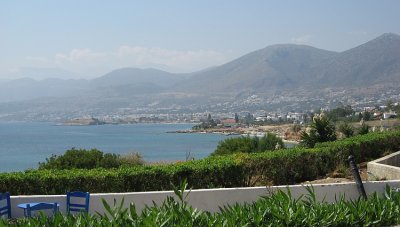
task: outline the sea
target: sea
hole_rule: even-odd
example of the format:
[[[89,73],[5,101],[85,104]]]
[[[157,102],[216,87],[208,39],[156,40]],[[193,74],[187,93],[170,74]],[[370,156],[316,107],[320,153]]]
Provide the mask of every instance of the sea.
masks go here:
[[[217,146],[218,142],[229,137],[218,134],[184,133],[169,133],[175,131],[192,129],[193,124],[123,124],[115,125],[111,124],[86,126],[74,126],[58,125],[54,123],[10,122],[0,122],[0,172],[6,172],[21,171],[38,167],[38,162],[43,162],[53,154],[59,156],[69,149],[74,148],[81,149],[90,149],[95,148],[105,153],[114,153],[123,155],[134,152],[139,152],[145,161],[154,162],[167,162],[190,159],[200,159],[209,155],[214,151]]]

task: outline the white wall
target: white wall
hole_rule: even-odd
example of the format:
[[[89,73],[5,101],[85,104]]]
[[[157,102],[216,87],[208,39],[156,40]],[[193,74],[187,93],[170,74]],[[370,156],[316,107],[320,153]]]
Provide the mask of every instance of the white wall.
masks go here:
[[[204,189],[192,190],[188,197],[188,202],[194,207],[203,210],[214,212],[219,210],[219,207],[228,204],[233,204],[237,202],[242,203],[246,202],[250,203],[260,198],[260,196],[266,196],[277,190],[286,190],[289,188],[293,197],[297,197],[303,194],[307,194],[306,188],[302,185],[293,185],[291,186],[252,187],[244,188],[234,188]],[[103,197],[111,206],[115,198],[118,205],[123,197],[125,201],[125,207],[129,207],[129,203],[135,203],[137,211],[140,212],[147,203],[150,207],[153,201],[160,205],[168,196],[174,196],[173,191],[157,191],[153,192],[112,193],[103,194],[99,193],[91,194],[89,212],[93,214],[97,212],[104,213],[104,209],[101,200]],[[325,198],[326,202],[334,202],[339,196],[344,195],[349,199],[355,199],[360,197],[355,183],[338,183],[336,184],[315,184],[313,186],[317,199],[321,201]],[[23,210],[17,207],[18,203],[35,202],[58,202],[60,205],[60,211],[65,214],[66,204],[66,195],[36,195],[34,196],[11,196],[12,214],[13,217],[23,217]],[[393,181],[376,181],[364,182],[364,186],[367,194],[374,192],[384,192],[386,185],[397,188],[400,187],[400,179]]]
[[[382,179],[391,180],[400,179],[400,151],[399,151],[383,157],[379,159],[369,162],[368,161],[367,168],[369,174],[368,177],[371,180]]]

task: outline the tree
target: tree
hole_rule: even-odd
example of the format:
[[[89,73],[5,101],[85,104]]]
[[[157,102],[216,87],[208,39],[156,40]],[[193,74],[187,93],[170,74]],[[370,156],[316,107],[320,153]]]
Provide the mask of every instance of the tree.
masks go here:
[[[83,149],[77,149],[73,148],[68,150],[62,155],[56,156],[58,155],[53,155],[49,158],[46,158],[46,163],[39,163],[39,169],[75,169],[73,168],[82,169],[90,169],[102,167],[105,168],[114,168],[119,167],[120,164],[118,159],[119,157],[118,155],[109,153],[105,154],[102,152],[96,149],[87,150]]]
[[[235,123],[239,123],[239,117],[237,113],[235,113]]]
[[[363,112],[363,117],[364,121],[368,121],[371,120],[372,115],[371,114],[370,112],[366,111]]]
[[[142,165],[145,163],[139,153],[134,153],[122,156],[116,154],[110,153],[104,153],[96,149],[89,150],[72,148],[61,155],[52,155],[51,157],[47,158],[45,162],[39,162],[39,169],[83,169],[106,168],[117,168],[123,165]]]
[[[351,137],[354,135],[354,127],[350,124],[347,122],[343,122],[343,123],[339,125],[338,131],[342,133],[346,138]]]
[[[215,151],[210,155],[223,155],[241,152],[243,153],[247,153],[262,152],[274,150],[277,148],[284,148],[284,144],[281,138],[277,137],[276,135],[271,133],[267,133],[264,137],[258,138],[260,137],[240,137],[230,138],[220,141]]]
[[[361,126],[358,130],[358,134],[361,135],[369,133],[369,126],[363,122]]]
[[[338,107],[334,109],[333,109],[327,113],[328,117],[333,121],[335,122],[341,119],[343,119],[354,114],[354,112],[350,105],[344,106],[342,105]]]
[[[390,111],[394,109],[394,101],[391,99],[389,99],[386,104],[386,111]]]
[[[303,146],[308,147],[314,147],[316,143],[330,141],[335,141],[336,139],[336,135],[335,128],[334,124],[332,124],[328,117],[322,116],[320,117],[314,117],[313,121],[310,126],[310,130],[309,133],[308,133],[304,131],[301,133],[301,140],[300,144]]]
[[[244,120],[244,124],[245,123],[248,125],[252,124],[253,122],[254,124],[254,116],[250,113],[248,113],[245,118]]]

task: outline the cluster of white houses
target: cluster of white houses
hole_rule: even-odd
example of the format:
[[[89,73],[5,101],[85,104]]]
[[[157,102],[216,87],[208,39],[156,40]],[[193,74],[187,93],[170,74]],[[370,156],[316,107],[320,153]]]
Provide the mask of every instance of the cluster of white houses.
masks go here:
[[[292,121],[300,124],[304,122],[305,118],[305,114],[303,113],[292,113],[290,112],[286,114],[271,114],[263,116],[256,117],[255,120],[260,122],[263,121],[272,121],[276,122],[281,121]]]

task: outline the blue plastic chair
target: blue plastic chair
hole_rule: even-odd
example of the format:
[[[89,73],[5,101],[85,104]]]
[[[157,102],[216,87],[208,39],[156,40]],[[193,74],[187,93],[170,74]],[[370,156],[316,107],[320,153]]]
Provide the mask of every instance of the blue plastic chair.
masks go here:
[[[87,212],[89,211],[89,207],[90,193],[88,192],[84,192],[76,191],[74,192],[68,192],[67,195],[67,214],[70,214],[71,211],[76,212]],[[75,201],[72,201],[72,198],[73,198],[76,197],[78,198],[73,199]],[[78,199],[80,203],[76,202]]]
[[[26,215],[27,217],[31,217],[32,215],[32,211],[36,211],[50,209],[54,212],[52,213],[55,214],[58,210],[58,204],[56,203],[36,203],[33,205],[32,205],[28,203],[26,206]]]
[[[1,217],[6,214],[7,214],[8,218],[11,218],[11,208],[10,197],[10,193],[6,192],[4,193],[0,193],[0,218]],[[3,206],[1,206],[4,202],[5,200],[5,205]]]

